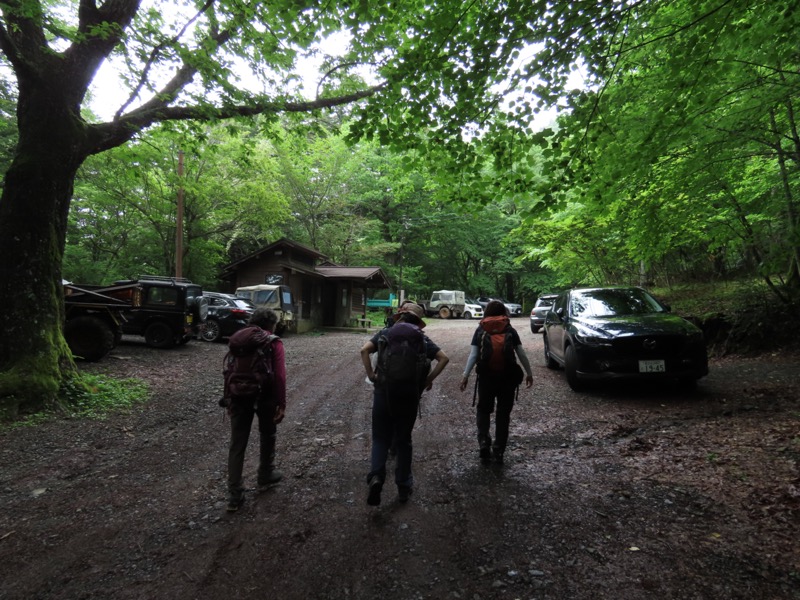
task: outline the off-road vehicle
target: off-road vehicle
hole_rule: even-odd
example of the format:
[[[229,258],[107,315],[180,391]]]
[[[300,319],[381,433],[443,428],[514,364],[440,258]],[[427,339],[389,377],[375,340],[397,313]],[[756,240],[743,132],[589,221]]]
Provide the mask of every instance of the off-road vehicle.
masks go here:
[[[465,294],[463,291],[451,290],[437,290],[432,293],[430,300],[422,302],[426,316],[437,316],[443,319],[456,318],[461,318],[465,311]]]
[[[273,284],[260,284],[249,286],[240,287],[235,290],[235,296],[251,301],[256,307],[269,308],[277,314],[279,320],[274,333],[282,335],[286,332],[297,332],[297,327],[295,316],[295,310],[293,297],[291,289],[287,285]]]
[[[208,300],[202,296],[202,287],[185,279],[166,277],[146,276],[138,279],[117,281],[108,286],[64,284],[65,314],[64,336],[74,355],[87,360],[99,360],[115,347],[123,334],[142,335],[149,346],[157,348],[167,348],[188,342],[207,316]]]

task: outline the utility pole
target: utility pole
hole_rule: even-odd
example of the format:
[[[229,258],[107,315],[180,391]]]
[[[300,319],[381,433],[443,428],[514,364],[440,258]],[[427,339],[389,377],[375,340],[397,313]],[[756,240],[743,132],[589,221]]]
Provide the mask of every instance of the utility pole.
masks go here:
[[[183,224],[184,202],[183,174],[184,168],[184,154],[182,150],[178,151],[178,169],[177,173],[179,179],[178,183],[177,206],[176,231],[176,246],[175,269],[175,278],[182,278],[183,236]]]

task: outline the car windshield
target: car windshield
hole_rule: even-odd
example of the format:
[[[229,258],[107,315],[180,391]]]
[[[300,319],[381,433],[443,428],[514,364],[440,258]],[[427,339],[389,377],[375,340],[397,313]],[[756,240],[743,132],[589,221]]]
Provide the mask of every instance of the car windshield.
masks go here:
[[[600,317],[645,314],[660,312],[664,312],[664,308],[651,296],[642,290],[638,289],[606,289],[583,292],[573,295],[571,303],[571,311],[574,316],[591,317]]]
[[[275,290],[258,290],[255,295],[254,300],[256,304],[267,304],[277,302],[277,296]]]
[[[255,306],[253,303],[245,299],[237,298],[232,301],[236,307],[245,310],[254,310]]]
[[[555,297],[546,298],[542,297],[537,300],[536,306],[539,307],[547,307],[552,306],[555,300]]]

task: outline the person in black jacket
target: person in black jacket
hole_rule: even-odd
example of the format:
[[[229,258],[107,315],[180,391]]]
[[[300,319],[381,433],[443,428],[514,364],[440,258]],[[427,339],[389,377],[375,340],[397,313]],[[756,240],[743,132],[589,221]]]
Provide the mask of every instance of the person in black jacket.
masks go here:
[[[526,388],[531,388],[533,381],[531,367],[518,333],[511,325],[507,310],[502,302],[494,300],[488,303],[484,311],[484,316],[473,335],[470,353],[460,386],[462,392],[466,389],[471,370],[477,364],[477,393],[478,399],[476,417],[480,459],[485,464],[490,462],[493,456],[496,463],[503,464],[505,451],[509,435],[510,415],[514,404],[516,392],[521,382],[521,372],[514,358],[515,355],[524,368]],[[482,355],[482,346],[484,346],[484,334],[508,336],[512,346],[493,358]],[[495,409],[496,402],[495,437],[493,444],[490,432],[491,415]]]

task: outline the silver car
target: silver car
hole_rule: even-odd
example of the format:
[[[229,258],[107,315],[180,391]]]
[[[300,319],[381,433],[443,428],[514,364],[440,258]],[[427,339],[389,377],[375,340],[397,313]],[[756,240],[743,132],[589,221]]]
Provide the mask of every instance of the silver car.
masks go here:
[[[523,313],[522,312],[522,306],[519,304],[509,302],[502,298],[496,298],[503,303],[508,311],[510,317],[521,317]]]
[[[530,314],[530,322],[531,332],[534,334],[538,333],[543,327],[545,319],[545,315],[557,297],[557,294],[545,294],[538,298]]]

